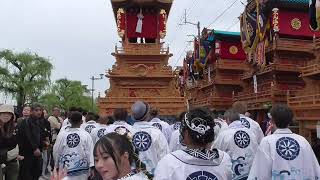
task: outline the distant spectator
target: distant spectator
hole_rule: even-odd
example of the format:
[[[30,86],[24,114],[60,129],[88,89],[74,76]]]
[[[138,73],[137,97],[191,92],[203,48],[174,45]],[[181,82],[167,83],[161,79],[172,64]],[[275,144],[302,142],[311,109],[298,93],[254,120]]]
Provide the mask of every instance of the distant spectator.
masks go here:
[[[18,125],[22,120],[29,118],[30,117],[31,107],[29,105],[25,105],[23,108],[22,115],[22,117],[18,118],[17,121]]]

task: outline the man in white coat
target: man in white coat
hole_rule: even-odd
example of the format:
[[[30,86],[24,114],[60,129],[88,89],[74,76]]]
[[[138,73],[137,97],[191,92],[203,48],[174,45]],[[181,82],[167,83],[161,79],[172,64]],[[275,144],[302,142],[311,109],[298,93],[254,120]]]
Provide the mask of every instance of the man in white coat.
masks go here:
[[[136,130],[135,134],[133,135],[132,142],[135,148],[139,153],[140,160],[146,164],[146,168],[152,175],[158,163],[165,155],[169,153],[169,149],[167,140],[163,134],[159,129],[155,127],[149,122],[151,118],[149,112],[151,107],[146,102],[140,101],[136,101],[131,108],[131,112],[132,118],[136,121],[133,126]]]
[[[86,122],[81,124],[80,128],[84,129],[86,131],[90,134],[92,131],[94,129],[98,127],[99,127],[99,123],[95,122],[97,121],[96,117],[97,118],[96,114],[92,113],[93,112],[89,112],[86,117]]]
[[[71,127],[59,133],[53,148],[53,155],[55,162],[55,167],[61,170],[66,168],[67,172],[67,177],[63,180],[86,180],[89,176],[90,172],[90,168],[94,167],[93,148],[93,143],[90,134],[84,130],[79,127],[82,122],[82,114],[79,112],[73,112],[70,118]]]
[[[233,109],[240,114],[240,120],[245,127],[253,131],[254,134],[257,138],[259,144],[264,136],[263,132],[259,124],[255,121],[249,117],[248,117],[244,115],[247,111],[247,108],[245,103],[238,101],[232,105],[232,109]]]
[[[109,121],[108,117],[106,116],[100,116],[99,119],[99,126],[96,128],[92,129],[91,133],[90,134],[92,138],[93,144],[95,145],[97,141],[108,133],[110,132],[109,127],[111,125],[107,125]]]
[[[240,120],[239,112],[238,113],[232,109],[230,109],[225,112],[224,117],[229,125],[228,129],[225,130],[220,133],[214,143],[213,147],[226,152],[230,155],[232,163],[232,169],[233,173],[232,178],[234,180],[246,180],[249,174],[250,169],[253,161],[258,144],[256,137],[252,132],[252,131],[245,127]]]
[[[195,108],[186,113],[184,119],[181,124],[181,132],[183,140],[187,147],[185,150],[178,150],[167,155],[160,161],[156,169],[154,180],[218,180],[230,180],[232,175],[231,168],[231,161],[228,154],[215,148],[211,149],[211,143],[214,139],[214,129],[215,123],[210,111],[203,108]]]
[[[163,121],[159,118],[158,119],[159,111],[157,109],[153,108],[152,110],[151,108],[150,114],[151,118],[150,123],[151,121],[152,126],[156,127],[164,134],[166,138],[168,143],[169,143],[171,135],[172,132],[171,127],[168,123]]]
[[[277,126],[277,130],[273,134],[263,138],[259,146],[255,157],[252,166],[248,179],[249,180],[269,180],[284,179],[307,180],[315,180],[320,179],[320,167],[310,145],[304,137],[293,133],[288,127],[293,118],[293,113],[287,105],[279,105],[272,106],[271,113],[273,123]]]
[[[128,114],[127,110],[123,108],[118,108],[114,110],[113,115],[115,122],[109,126],[109,132],[107,133],[116,132],[123,135],[127,133],[128,136],[131,137],[132,137],[135,132],[135,129],[129,124],[126,121]]]

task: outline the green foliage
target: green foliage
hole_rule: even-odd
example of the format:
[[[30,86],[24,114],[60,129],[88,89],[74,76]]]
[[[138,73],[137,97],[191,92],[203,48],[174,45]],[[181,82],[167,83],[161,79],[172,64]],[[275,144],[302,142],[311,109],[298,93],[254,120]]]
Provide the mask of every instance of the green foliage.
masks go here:
[[[81,107],[89,111],[92,111],[92,108],[91,97],[85,95],[89,92],[86,88],[86,86],[82,85],[80,81],[74,81],[66,79],[60,79],[55,81],[55,82],[51,87],[50,92],[40,97],[39,102],[43,104],[50,110],[55,106],[58,106],[65,110],[68,110],[71,106]],[[97,108],[94,102],[94,107],[93,111],[97,113]]]
[[[41,57],[37,54],[28,52],[15,53],[10,50],[4,50],[0,52],[0,91],[11,95],[16,98],[17,105],[20,109],[26,102],[31,102],[36,99],[39,94],[46,88],[50,81],[51,71],[53,67],[47,58]]]

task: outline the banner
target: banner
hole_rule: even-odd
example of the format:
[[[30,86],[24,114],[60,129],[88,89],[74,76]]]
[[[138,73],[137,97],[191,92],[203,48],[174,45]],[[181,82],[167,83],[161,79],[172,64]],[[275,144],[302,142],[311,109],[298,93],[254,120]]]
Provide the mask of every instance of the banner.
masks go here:
[[[125,14],[124,9],[120,8],[119,8],[117,12],[117,26],[118,34],[122,39],[125,33],[126,24],[125,21],[126,23],[125,18]]]
[[[300,12],[299,12],[279,11],[279,23],[280,29],[279,34],[286,35],[297,36],[304,37],[308,37],[312,38],[314,34],[316,37],[320,37],[320,32],[318,31],[312,31],[312,30],[309,25],[309,20],[308,13]]]
[[[258,66],[264,66],[266,62],[265,57],[265,50],[266,44],[265,42],[267,41],[262,41],[258,43],[255,53],[255,59]]]

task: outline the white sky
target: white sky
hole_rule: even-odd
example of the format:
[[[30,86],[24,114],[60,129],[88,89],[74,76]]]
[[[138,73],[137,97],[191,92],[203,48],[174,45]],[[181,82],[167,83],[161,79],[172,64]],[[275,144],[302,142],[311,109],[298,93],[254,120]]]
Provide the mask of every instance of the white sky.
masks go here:
[[[116,25],[113,14],[110,1],[108,0],[0,0],[0,49],[11,49],[17,51],[29,51],[38,53],[40,56],[49,57],[54,67],[51,80],[55,80],[61,78],[66,78],[74,80],[79,80],[86,84],[91,88],[90,76],[102,74],[113,65],[115,61],[111,54],[114,50],[115,44],[120,40],[116,31]],[[185,51],[191,49],[191,44],[186,43],[193,38],[186,36],[189,34],[197,34],[196,26],[190,25],[186,25],[180,26],[185,8],[187,12],[188,21],[195,22],[200,21],[201,25],[201,29],[209,25],[227,8],[234,4],[226,13],[208,28],[222,30],[239,31],[239,22],[237,18],[243,10],[244,6],[240,0],[175,0],[172,7],[168,21],[168,32],[165,41],[170,47],[171,52],[173,56],[169,61],[170,65],[175,66],[182,65],[182,60],[185,55]],[[104,97],[104,92],[109,86],[108,79],[104,78],[103,80],[95,81],[95,96],[100,92]],[[0,102],[11,102],[11,98],[0,94]]]

